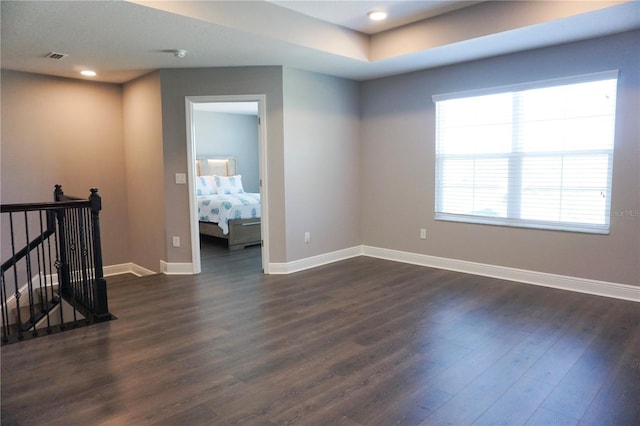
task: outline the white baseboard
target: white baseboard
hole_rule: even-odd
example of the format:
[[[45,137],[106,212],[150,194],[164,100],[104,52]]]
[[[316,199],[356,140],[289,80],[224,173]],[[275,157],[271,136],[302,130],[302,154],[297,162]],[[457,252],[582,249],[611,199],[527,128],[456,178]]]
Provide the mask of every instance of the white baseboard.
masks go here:
[[[286,263],[269,263],[269,274],[287,274],[297,272],[335,262],[362,255],[361,246],[358,246],[349,248],[306,258]]]
[[[135,275],[139,277],[144,276],[156,274],[156,272],[150,270],[138,265],[134,263],[125,263],[121,264],[111,265],[103,267],[103,273],[105,277],[110,276],[123,274],[130,273]]]
[[[177,263],[175,262],[171,263],[160,260],[160,265],[161,273],[168,275],[193,275],[194,273],[193,263]]]
[[[284,263],[269,263],[269,274],[289,274],[362,255],[405,263],[466,273],[553,288],[631,301],[640,302],[640,287],[623,284],[540,272],[439,257],[374,247],[364,245],[345,249]],[[156,273],[132,263],[107,266],[104,270],[105,276],[131,272],[139,277]],[[161,272],[168,275],[190,275],[194,273],[192,263],[171,263],[160,261]]]
[[[506,267],[438,257],[367,246],[362,246],[362,254],[366,256],[436,268],[513,281],[589,294],[626,300],[640,302],[640,287],[630,285],[540,272]]]
[[[136,264],[132,264],[131,273],[138,276],[144,276],[153,275],[157,273],[153,271]]]

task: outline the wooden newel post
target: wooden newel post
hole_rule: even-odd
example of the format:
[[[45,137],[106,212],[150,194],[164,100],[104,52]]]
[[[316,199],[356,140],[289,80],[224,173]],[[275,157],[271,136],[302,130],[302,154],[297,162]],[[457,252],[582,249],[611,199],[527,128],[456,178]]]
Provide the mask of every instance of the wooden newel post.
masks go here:
[[[110,319],[108,307],[106,284],[106,280],[104,279],[102,257],[99,217],[99,213],[102,207],[101,199],[97,188],[92,188],[89,200],[91,204],[92,230],[92,239],[94,259],[95,284],[94,291],[94,297],[96,321],[102,321]]]

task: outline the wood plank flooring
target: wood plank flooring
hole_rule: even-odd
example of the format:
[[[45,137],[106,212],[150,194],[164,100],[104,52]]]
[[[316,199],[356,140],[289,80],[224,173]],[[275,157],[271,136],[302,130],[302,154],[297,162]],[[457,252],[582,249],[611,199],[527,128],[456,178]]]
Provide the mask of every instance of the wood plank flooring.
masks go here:
[[[110,309],[118,320],[2,347],[2,425],[287,425],[497,425],[640,425],[640,304],[361,257],[294,274],[262,276],[259,247],[233,252],[203,241],[203,273],[197,276],[108,277]]]

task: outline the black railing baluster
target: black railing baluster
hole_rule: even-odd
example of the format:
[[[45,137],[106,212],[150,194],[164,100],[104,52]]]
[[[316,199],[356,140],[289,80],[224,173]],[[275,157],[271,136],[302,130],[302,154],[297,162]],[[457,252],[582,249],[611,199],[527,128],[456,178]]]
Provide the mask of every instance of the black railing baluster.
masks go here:
[[[22,322],[20,308],[20,296],[21,296],[18,285],[18,279],[17,268],[13,267],[14,283],[14,290],[15,288],[14,296],[16,303],[16,308],[17,336],[20,341],[23,337],[21,324]],[[16,255],[15,246],[15,238],[13,220],[13,212],[9,212],[9,218],[11,241],[12,263],[16,264],[18,260]]]
[[[53,281],[55,276],[58,276],[57,271],[57,234],[53,233],[52,237],[47,239],[48,265],[49,269],[50,289],[50,295],[46,296],[51,307],[55,304],[55,291]],[[55,224],[54,222],[55,218],[52,213],[53,212],[48,211],[47,217],[48,229],[55,228]],[[54,239],[55,255],[56,253],[55,261],[53,261],[51,246],[51,238]],[[46,313],[49,325],[51,322],[51,316],[50,314],[51,310],[47,308]],[[54,274],[54,267],[56,267],[56,272],[54,276]],[[47,331],[51,332],[51,328]],[[45,293],[49,294],[46,290]],[[59,282],[58,285],[59,288]]]
[[[67,243],[65,210],[59,208],[56,212],[58,221],[57,235],[59,249],[58,254],[59,267],[58,270],[58,293],[61,295],[68,291],[68,287],[70,286],[70,277],[68,260],[67,255]],[[64,324],[62,310],[60,310],[61,323]],[[60,189],[60,192],[62,192],[59,186],[56,184],[56,191]]]
[[[52,238],[54,239],[55,255],[55,261],[52,262],[53,259],[51,247],[51,238],[47,238],[47,247],[49,266],[49,275],[51,284],[50,289],[50,296],[46,296],[50,303],[52,307],[55,303],[55,291],[53,282],[54,278],[54,267],[56,268],[55,277],[59,277],[58,272],[57,263],[58,259],[57,244],[57,234],[53,233]],[[52,211],[47,211],[47,232],[55,232],[55,213]],[[47,309],[47,316],[49,323],[51,322],[50,309]],[[59,289],[59,283],[57,280],[58,287]]]
[[[84,219],[85,219],[83,212],[79,211],[77,214],[79,236],[79,245],[78,256],[80,261],[81,269],[80,267],[82,282],[81,280],[82,298],[86,306],[91,306],[89,295],[89,285],[90,287],[88,272],[87,274],[88,265],[87,258],[88,252],[87,247],[85,223]]]
[[[87,254],[86,258],[87,264],[87,273],[89,281],[89,287],[91,290],[88,294],[88,304],[92,307],[92,312],[96,312],[96,303],[95,290],[97,283],[95,273],[95,264],[93,246],[93,240],[92,219],[90,210],[83,210],[84,219],[83,219],[86,224],[86,239],[87,243],[86,246]]]
[[[63,277],[61,254],[62,248],[64,245],[60,238],[61,232],[60,234],[59,223],[58,221],[58,232],[53,234],[55,251],[56,256],[55,265],[57,277],[58,286],[55,292],[55,296],[57,303],[61,303],[62,299]],[[59,322],[61,330],[65,330],[65,324],[63,310],[61,306],[58,310],[59,314]],[[59,213],[57,210],[54,215],[57,219],[59,217]]]
[[[45,315],[46,323],[47,324],[46,329],[47,333],[51,333],[51,326],[49,312],[49,303],[47,293],[48,281],[46,257],[45,244],[40,244],[37,246],[38,270],[40,271],[39,276],[39,300],[41,308],[39,313]],[[43,221],[43,211],[38,212],[40,232],[41,236],[45,231]]]
[[[78,210],[74,212],[74,216],[76,224],[76,262],[77,280],[76,282],[78,298],[79,302],[84,306],[86,305],[86,295],[84,273],[85,275],[83,257],[83,234],[81,216],[81,211]]]
[[[80,296],[79,297],[78,287],[77,242],[77,224],[75,219],[76,217],[75,211],[67,211],[68,217],[67,217],[69,241],[70,241],[69,248],[68,259],[71,282],[70,288],[71,290],[71,299],[73,302],[73,323],[77,322],[77,312]]]
[[[29,218],[27,212],[24,212],[25,234],[25,239],[27,242],[27,249],[30,253],[25,257],[26,265],[27,291],[28,309],[29,317],[24,326],[21,323],[21,327],[27,327],[24,331],[32,330],[31,331],[33,335],[37,335],[37,331],[33,322],[36,318],[34,297],[33,280],[33,270],[31,264],[31,241],[29,233]]]
[[[44,278],[46,286],[46,277],[43,277],[44,248],[45,247],[41,244],[35,247],[36,251],[37,269],[39,271],[38,276],[38,302],[42,308],[44,305],[44,300],[42,292],[43,290],[43,278]],[[44,233],[42,217],[42,211],[38,211],[38,219],[39,229],[40,235]],[[42,260],[41,257],[41,251],[42,253]]]
[[[76,240],[75,249],[75,261],[76,279],[75,283],[76,291],[76,298],[79,304],[85,305],[85,294],[83,276],[84,275],[82,260],[82,233],[80,217],[80,211],[75,209],[73,213],[75,226],[75,236]]]
[[[6,284],[4,271],[0,271],[0,297],[2,305],[1,306],[2,330],[2,342],[7,344],[9,335],[9,319],[7,301],[8,300],[6,292]]]

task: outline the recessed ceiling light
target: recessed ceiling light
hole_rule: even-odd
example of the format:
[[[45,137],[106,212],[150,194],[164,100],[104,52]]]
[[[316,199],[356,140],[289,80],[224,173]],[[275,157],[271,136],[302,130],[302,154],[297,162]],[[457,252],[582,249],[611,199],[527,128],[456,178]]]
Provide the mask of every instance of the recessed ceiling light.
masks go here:
[[[378,21],[386,19],[387,15],[387,13],[383,11],[372,11],[368,13],[368,17],[372,20],[374,21]]]
[[[89,77],[93,77],[96,76],[96,72],[91,70],[84,70],[80,72],[81,75]]]

